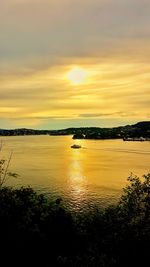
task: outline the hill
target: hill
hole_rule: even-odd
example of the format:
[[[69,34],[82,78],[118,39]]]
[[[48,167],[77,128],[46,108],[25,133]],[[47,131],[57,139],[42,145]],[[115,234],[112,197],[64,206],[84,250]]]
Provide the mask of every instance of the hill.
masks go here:
[[[144,122],[139,122],[133,125],[129,125],[110,128],[92,127],[69,128],[65,129],[57,130],[43,130],[27,129],[25,128],[8,130],[4,129],[0,129],[0,136],[8,136],[29,135],[51,135],[55,136],[66,135],[73,135],[74,140],[75,139],[108,139],[137,138],[142,137],[146,138],[150,138],[150,121],[142,121]]]

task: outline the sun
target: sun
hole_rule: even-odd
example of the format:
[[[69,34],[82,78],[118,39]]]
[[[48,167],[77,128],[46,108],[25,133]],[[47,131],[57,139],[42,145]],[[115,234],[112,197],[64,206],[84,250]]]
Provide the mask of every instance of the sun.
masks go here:
[[[77,85],[81,84],[85,82],[87,77],[87,74],[85,70],[79,67],[75,67],[71,69],[68,73],[67,77],[70,82],[75,85]]]

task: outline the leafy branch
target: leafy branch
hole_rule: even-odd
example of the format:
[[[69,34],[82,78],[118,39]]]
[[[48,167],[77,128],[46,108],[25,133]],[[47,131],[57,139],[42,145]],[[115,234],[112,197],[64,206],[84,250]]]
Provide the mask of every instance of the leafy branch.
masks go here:
[[[17,178],[18,176],[17,174],[9,171],[9,168],[11,161],[13,153],[12,150],[9,156],[8,160],[0,159],[0,189],[3,186],[10,177],[13,178]],[[0,147],[0,152],[2,151],[2,147],[3,147],[2,141],[1,140]]]

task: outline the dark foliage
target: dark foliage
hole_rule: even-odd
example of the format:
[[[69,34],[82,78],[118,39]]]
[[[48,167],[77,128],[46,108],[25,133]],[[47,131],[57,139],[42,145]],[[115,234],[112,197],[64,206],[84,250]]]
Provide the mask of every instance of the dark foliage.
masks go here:
[[[143,180],[131,175],[129,178],[129,184],[124,190],[124,192],[118,205],[110,207],[104,210],[98,209],[89,213],[81,215],[73,215],[63,208],[61,199],[57,199],[55,204],[43,195],[36,193],[32,188],[23,188],[19,189],[5,188],[0,188],[0,242],[1,246],[0,251],[1,255],[0,260],[1,266],[29,266],[40,266],[45,267],[56,266],[93,267],[99,266],[106,267],[116,267],[138,266],[136,265],[146,266],[146,261],[148,257],[150,237],[150,174],[143,176]]]

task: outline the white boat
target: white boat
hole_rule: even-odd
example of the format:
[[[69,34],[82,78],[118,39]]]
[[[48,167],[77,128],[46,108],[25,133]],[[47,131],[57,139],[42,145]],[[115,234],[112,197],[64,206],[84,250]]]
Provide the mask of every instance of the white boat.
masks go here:
[[[132,138],[126,137],[128,138],[123,138],[123,141],[138,141],[142,142],[145,141],[149,141],[150,139],[148,138],[142,138],[144,137],[136,138]]]
[[[75,149],[81,148],[81,146],[76,144],[75,144],[70,147],[72,148],[77,148]]]

